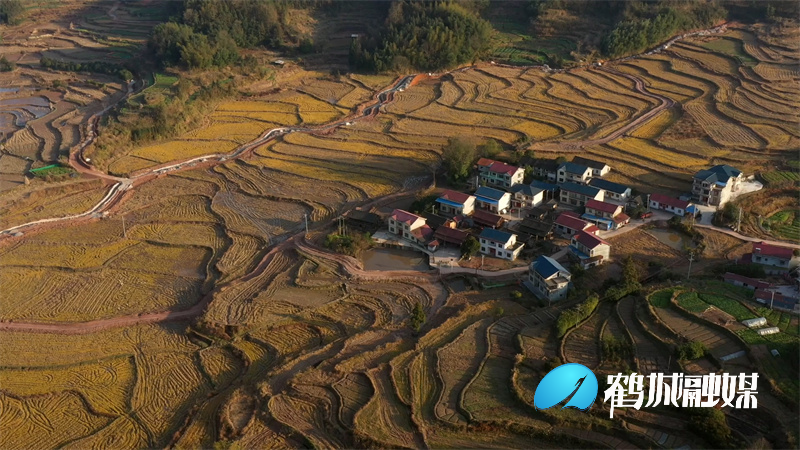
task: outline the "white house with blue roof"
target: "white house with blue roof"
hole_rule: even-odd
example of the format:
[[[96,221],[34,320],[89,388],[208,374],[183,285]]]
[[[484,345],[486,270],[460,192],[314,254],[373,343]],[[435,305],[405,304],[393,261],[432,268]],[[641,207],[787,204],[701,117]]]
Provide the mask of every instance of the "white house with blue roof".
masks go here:
[[[557,182],[559,184],[568,182],[579,183],[586,183],[592,176],[592,169],[589,167],[571,162],[565,162],[560,164],[557,170]]]
[[[524,283],[528,289],[536,295],[550,301],[565,299],[571,286],[571,273],[555,260],[547,256],[542,255],[530,264],[528,279]]]
[[[743,176],[742,172],[728,165],[718,165],[706,170],[702,170],[694,174],[692,190],[692,201],[699,204],[713,206],[722,206],[729,201],[732,193],[738,191],[739,185],[743,180]]]
[[[595,187],[605,191],[604,196],[605,197],[604,201],[614,201],[620,203],[625,203],[632,197],[632,191],[630,187],[599,178],[593,178],[588,182],[589,186]]]
[[[479,236],[479,240],[481,248],[481,253],[491,256],[514,261],[518,256],[525,244],[516,242],[516,234],[490,228],[483,229]]]
[[[491,212],[501,214],[507,212],[510,206],[511,200],[511,194],[507,192],[484,186],[479,188],[478,188],[474,195],[476,199],[476,206],[481,209],[487,210]]]
[[[513,208],[530,207],[535,207],[544,202],[545,192],[543,189],[537,188],[530,185],[520,184],[516,184],[509,189],[512,194],[511,204]]]

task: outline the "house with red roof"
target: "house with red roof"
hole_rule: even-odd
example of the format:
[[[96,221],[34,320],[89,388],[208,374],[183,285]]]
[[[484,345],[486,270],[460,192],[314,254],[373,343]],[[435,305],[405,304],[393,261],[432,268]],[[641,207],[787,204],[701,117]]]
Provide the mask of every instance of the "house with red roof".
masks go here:
[[[447,216],[468,215],[474,211],[476,197],[471,195],[451,190],[445,190],[436,201],[439,207],[440,213]]]
[[[658,209],[673,213],[678,216],[682,217],[689,213],[694,213],[694,206],[689,202],[665,195],[657,193],[650,195],[650,200],[649,207],[653,209]]]
[[[589,199],[586,204],[586,212],[580,217],[595,224],[601,229],[606,230],[616,229],[630,222],[630,217],[624,214],[622,205],[614,204],[593,199]]]
[[[579,229],[572,238],[569,248],[570,252],[579,260],[582,268],[587,269],[608,261],[610,257],[610,243],[595,235]]]
[[[726,272],[723,276],[723,280],[727,283],[747,288],[752,290],[759,289],[766,289],[771,287],[770,283],[760,280],[729,272]]]
[[[523,182],[524,175],[524,171],[521,167],[514,166],[501,162],[492,160],[485,158],[480,158],[476,165],[478,169],[479,176],[481,181],[487,184],[507,188],[509,188],[514,185]]]
[[[782,247],[762,242],[752,243],[752,252],[750,255],[750,262],[779,269],[779,271],[787,271],[799,265],[800,265],[800,258],[796,257],[792,248]]]
[[[402,237],[402,238],[425,245],[433,236],[433,231],[426,223],[426,219],[415,214],[399,209],[395,209],[387,220],[388,224],[389,232]]]
[[[563,237],[569,239],[579,231],[586,231],[589,233],[596,234],[599,229],[595,226],[580,218],[575,213],[565,212],[558,216],[555,222],[555,233]]]

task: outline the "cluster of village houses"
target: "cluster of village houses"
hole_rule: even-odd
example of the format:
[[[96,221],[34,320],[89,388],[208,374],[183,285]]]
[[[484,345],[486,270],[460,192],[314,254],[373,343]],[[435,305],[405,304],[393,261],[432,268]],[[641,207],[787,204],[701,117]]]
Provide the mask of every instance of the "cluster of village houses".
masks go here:
[[[610,261],[611,245],[601,235],[625,226],[631,219],[624,210],[645,207],[652,210],[662,210],[681,217],[698,213],[697,204],[720,207],[726,203],[744,180],[742,172],[728,165],[719,165],[695,173],[690,195],[680,198],[655,193],[646,197],[634,196],[630,187],[603,179],[612,169],[607,163],[576,156],[571,162],[542,159],[523,159],[522,165],[531,167],[536,180],[528,184],[524,183],[525,168],[485,158],[477,160],[474,193],[446,190],[436,199],[434,213],[415,214],[401,209],[394,210],[386,219],[389,232],[401,239],[433,253],[442,246],[461,246],[471,234],[479,241],[481,255],[516,261],[526,244],[557,236],[569,240],[569,258],[585,269]],[[540,255],[531,263],[528,277],[524,283],[534,294],[548,300],[557,300],[565,298],[571,286],[571,273],[552,257]],[[758,250],[754,247],[752,262],[769,266],[785,266],[787,271],[797,263],[790,250],[761,243]],[[361,211],[352,211],[348,218],[351,224],[359,228],[380,223],[380,217]],[[763,259],[779,253],[790,258],[779,265]],[[775,304],[794,309],[790,299],[781,297]],[[556,212],[560,203],[562,212]]]

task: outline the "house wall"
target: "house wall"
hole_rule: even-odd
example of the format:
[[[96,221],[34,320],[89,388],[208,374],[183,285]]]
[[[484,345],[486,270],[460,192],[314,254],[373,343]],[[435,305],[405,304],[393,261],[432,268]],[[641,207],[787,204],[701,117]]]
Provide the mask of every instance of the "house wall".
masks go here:
[[[505,244],[483,238],[480,237],[481,253],[499,258],[511,260],[515,260],[519,254],[521,247],[515,251],[513,248],[516,242],[516,235],[512,234],[511,238]]]
[[[545,281],[537,271],[531,269],[529,276],[530,284],[544,297],[552,301],[559,300],[563,300],[568,294],[570,283],[568,283],[562,288],[551,291],[548,291]]]
[[[567,204],[579,206],[585,206],[586,202],[590,199],[594,198],[596,200],[603,201],[603,190],[599,190],[598,194],[594,197],[587,196],[582,194],[571,192],[566,191],[562,189],[560,195],[560,201]]]
[[[584,184],[591,178],[592,171],[588,170],[581,174],[577,174],[568,172],[562,169],[557,172],[557,183],[572,182]]]
[[[683,217],[686,211],[681,208],[675,208],[671,206],[667,205],[663,205],[656,201],[651,200],[650,207],[654,209],[660,209],[674,214]]]

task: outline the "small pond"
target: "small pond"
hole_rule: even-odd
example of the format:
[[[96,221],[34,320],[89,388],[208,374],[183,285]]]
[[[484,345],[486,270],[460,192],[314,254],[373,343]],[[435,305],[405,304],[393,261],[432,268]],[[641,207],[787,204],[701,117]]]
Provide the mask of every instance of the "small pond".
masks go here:
[[[388,271],[399,270],[404,270],[427,271],[429,268],[427,255],[415,251],[391,248],[373,248],[364,252],[361,258],[366,270]]]
[[[661,242],[679,251],[683,251],[686,246],[693,248],[694,244],[691,238],[685,235],[671,229],[655,228],[646,230],[648,232]]]

